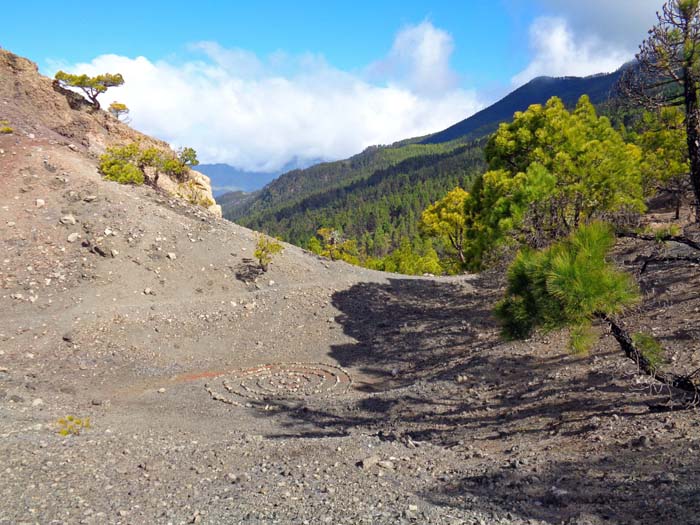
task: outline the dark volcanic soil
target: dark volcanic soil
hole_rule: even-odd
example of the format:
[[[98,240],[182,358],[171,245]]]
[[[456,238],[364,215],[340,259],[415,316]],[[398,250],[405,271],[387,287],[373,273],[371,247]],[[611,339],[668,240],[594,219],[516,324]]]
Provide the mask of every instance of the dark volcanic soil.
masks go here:
[[[379,273],[327,261],[288,245],[265,275],[259,275],[252,260],[255,233],[143,188],[124,187],[102,181],[90,159],[58,142],[16,134],[0,137],[0,456],[0,523],[497,523],[570,524],[699,523],[700,420],[695,410],[656,413],[649,407],[669,402],[669,393],[640,377],[607,333],[589,356],[573,356],[566,352],[566,334],[551,334],[525,342],[503,343],[490,311],[499,294],[500,275],[418,279]],[[654,332],[669,349],[669,367],[687,371],[700,367],[700,273],[696,265],[682,262],[649,266],[640,277],[647,301],[624,319],[630,328]],[[632,270],[639,268],[638,255],[652,248],[630,241],[619,245],[619,258]],[[68,416],[90,419],[90,427],[75,435],[61,436],[58,421]]]

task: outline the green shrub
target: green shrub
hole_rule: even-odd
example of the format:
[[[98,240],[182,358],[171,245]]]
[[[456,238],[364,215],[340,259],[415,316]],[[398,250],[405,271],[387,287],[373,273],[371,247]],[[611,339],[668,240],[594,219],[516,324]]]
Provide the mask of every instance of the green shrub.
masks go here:
[[[107,152],[100,157],[99,171],[104,175],[106,179],[117,182],[121,184],[134,184],[139,185],[144,183],[145,179],[144,172],[132,162],[132,158],[128,155],[128,151],[123,148],[108,148]]]
[[[79,435],[82,431],[90,428],[90,418],[77,418],[71,415],[58,419],[57,423],[58,427],[58,433],[63,436],[74,435]]]
[[[203,189],[194,180],[190,180],[178,185],[177,195],[185,199],[192,204],[207,208],[215,204],[207,195]]]
[[[580,228],[568,237],[543,250],[521,249],[509,269],[506,296],[496,307],[496,314],[502,321],[504,335],[511,338],[527,338],[537,327],[547,330],[568,327],[572,328],[570,346],[573,351],[581,352],[589,349],[595,338],[591,331],[591,322],[598,316],[610,316],[618,314],[627,306],[639,300],[639,291],[631,276],[617,269],[605,259],[614,242],[614,236],[610,226],[597,222]]]
[[[0,122],[0,134],[10,134],[14,132],[13,128],[11,127],[10,126],[8,121],[3,120],[1,121]]]
[[[263,272],[267,271],[274,255],[281,252],[283,250],[283,246],[278,241],[263,234],[259,234],[258,237],[254,254],[258,261],[259,265]]]

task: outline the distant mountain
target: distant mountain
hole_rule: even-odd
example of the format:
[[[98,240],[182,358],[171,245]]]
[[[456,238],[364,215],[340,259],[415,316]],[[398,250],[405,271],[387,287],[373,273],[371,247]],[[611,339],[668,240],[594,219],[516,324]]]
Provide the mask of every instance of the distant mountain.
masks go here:
[[[575,105],[580,96],[584,94],[588,95],[593,104],[600,104],[608,99],[612,88],[620,77],[623,68],[613,73],[596,75],[585,77],[539,77],[534,79],[512,92],[502,99],[490,106],[468,118],[457,123],[442,131],[424,138],[421,142],[425,144],[433,144],[451,141],[456,139],[467,140],[477,138],[491,133],[496,130],[499,123],[510,121],[516,111],[522,111],[533,104],[543,104],[550,98],[554,96],[561,98],[566,106],[571,107]]]
[[[273,180],[279,175],[279,172],[267,173],[269,172],[252,172],[241,170],[227,164],[202,164],[198,165],[196,170],[210,177],[213,190],[214,196],[218,197],[227,192],[234,191],[238,191],[251,192],[260,189]]]
[[[553,96],[558,96],[571,108],[584,93],[588,95],[593,103],[599,105],[607,101],[615,83],[622,74],[618,72],[581,78],[575,77],[556,78],[542,77],[533,80],[482,111],[440,132],[428,136],[404,140],[388,146],[374,146],[348,159],[325,163],[285,173],[256,193],[233,199],[235,205],[223,204],[224,216],[243,225],[262,230],[296,244],[305,244],[319,227],[332,227],[357,240],[360,249],[372,256],[381,256],[399,245],[402,236],[413,238],[419,234],[417,226],[421,211],[431,202],[439,198],[456,185],[468,188],[472,178],[484,169],[483,147],[489,134],[496,130],[499,123],[511,120],[515,111],[523,111],[532,104],[545,102]]]
[[[225,210],[229,211],[243,205],[252,199],[257,195],[257,192],[230,191],[216,197],[216,202]]]

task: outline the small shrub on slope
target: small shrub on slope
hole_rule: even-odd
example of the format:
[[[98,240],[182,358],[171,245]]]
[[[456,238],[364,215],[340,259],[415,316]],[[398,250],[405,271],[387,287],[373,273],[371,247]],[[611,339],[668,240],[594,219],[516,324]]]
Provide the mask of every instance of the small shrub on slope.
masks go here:
[[[278,241],[263,234],[259,234],[255,248],[254,255],[258,261],[259,265],[263,272],[267,271],[274,255],[278,254],[283,250],[283,246]]]
[[[99,171],[104,175],[106,179],[123,184],[143,184],[145,180],[144,172],[135,163],[139,154],[139,148],[137,144],[133,143],[125,146],[116,146],[108,148],[105,154],[100,157]]]
[[[82,431],[90,428],[90,418],[77,418],[69,414],[68,416],[58,419],[57,423],[58,427],[58,433],[63,436],[74,435],[79,435]]]

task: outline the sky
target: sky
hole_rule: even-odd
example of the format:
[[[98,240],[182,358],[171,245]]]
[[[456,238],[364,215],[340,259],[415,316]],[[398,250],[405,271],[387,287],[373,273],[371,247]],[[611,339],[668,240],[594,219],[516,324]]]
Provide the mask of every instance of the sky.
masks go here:
[[[127,82],[101,96],[103,107],[115,99],[129,106],[132,127],[170,142],[174,147],[193,146],[204,163],[224,162],[243,170],[273,172],[287,165],[348,157],[370,146],[440,131],[480,110],[536,76],[579,76],[612,71],[631,59],[654,21],[662,0],[513,0],[431,1],[403,0],[336,2],[303,0],[254,2],[230,1],[126,1],[88,4],[73,1],[38,0],[5,4],[0,46],[37,62],[42,73],[52,77],[58,69],[88,74],[121,73]]]

